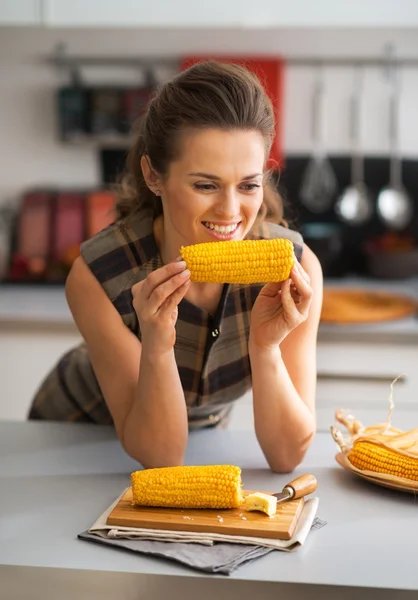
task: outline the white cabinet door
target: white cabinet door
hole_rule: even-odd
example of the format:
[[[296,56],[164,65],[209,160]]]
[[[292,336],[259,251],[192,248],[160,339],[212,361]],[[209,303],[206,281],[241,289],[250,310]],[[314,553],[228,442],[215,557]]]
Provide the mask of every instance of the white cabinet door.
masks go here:
[[[46,26],[84,27],[209,27],[235,26],[239,24],[246,9],[237,10],[237,1],[212,0],[208,2],[192,0],[160,0],[156,2],[140,0],[68,0],[44,0],[44,18]]]
[[[0,420],[25,420],[33,397],[39,385],[45,376],[53,367],[61,355],[81,342],[80,334],[67,328],[44,332],[15,330],[0,331]]]
[[[41,4],[42,0],[0,0],[0,26],[18,25],[20,26],[27,25],[41,25]]]
[[[319,342],[318,347],[318,372],[317,403],[318,407],[357,409],[378,409],[384,416],[389,408],[390,383],[399,375],[404,375],[394,386],[394,397],[395,407],[416,411],[418,420],[418,346],[408,344],[347,343]]]
[[[239,0],[159,0],[156,2],[140,0],[43,0],[45,25],[49,26],[82,27],[195,27],[203,28],[214,27],[241,27],[256,28],[301,27],[305,28],[318,27],[413,27],[418,25],[418,1],[412,0],[353,0],[349,2],[330,0],[266,0],[254,2]]]
[[[418,25],[418,3],[414,0],[355,0],[345,1],[325,0],[258,0],[257,2],[237,3],[236,9],[239,10],[238,4],[245,5],[245,9],[240,9],[250,17],[250,5],[251,7],[251,18],[254,22],[253,26],[306,28],[321,27],[410,27]],[[253,21],[248,21],[249,26]]]
[[[390,407],[389,401],[390,385],[397,375],[404,373],[406,377],[394,385],[394,396],[395,408],[391,418],[393,426],[406,430],[418,426],[418,349],[417,345],[395,344],[350,343],[345,341],[337,343],[319,341],[318,346],[318,376],[316,402],[317,432],[330,432],[330,426],[334,425],[336,410],[342,408],[352,412],[358,420],[367,426],[385,421]],[[235,402],[228,429],[237,430],[246,430],[254,428],[252,396],[251,391]]]

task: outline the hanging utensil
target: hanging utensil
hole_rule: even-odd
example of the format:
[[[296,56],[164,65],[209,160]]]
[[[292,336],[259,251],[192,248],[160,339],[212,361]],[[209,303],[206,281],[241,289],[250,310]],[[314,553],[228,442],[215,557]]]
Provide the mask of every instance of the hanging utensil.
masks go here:
[[[304,175],[300,192],[300,197],[304,206],[314,213],[320,213],[329,209],[332,205],[337,189],[337,180],[334,172],[324,150],[325,94],[322,69],[320,66],[315,84],[312,99],[312,134],[313,152]]]
[[[377,203],[377,212],[380,218],[390,229],[397,230],[402,230],[408,225],[413,216],[413,204],[402,184],[402,166],[399,148],[399,100],[400,96],[399,73],[391,59],[393,51],[389,48],[388,73],[390,81],[389,116],[390,162],[390,176],[389,185],[381,190],[378,196]]]
[[[364,161],[361,149],[361,106],[362,86],[363,68],[357,67],[355,74],[352,95],[350,99],[350,127],[351,149],[351,184],[343,192],[337,201],[335,208],[337,214],[341,220],[356,225],[360,225],[369,221],[373,213],[373,204],[366,185],[364,181]]]

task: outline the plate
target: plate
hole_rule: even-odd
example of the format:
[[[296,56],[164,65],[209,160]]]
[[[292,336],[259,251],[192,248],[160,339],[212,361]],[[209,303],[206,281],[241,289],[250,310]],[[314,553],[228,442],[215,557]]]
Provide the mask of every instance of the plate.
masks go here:
[[[404,478],[382,474],[371,471],[359,470],[351,464],[343,452],[339,452],[335,457],[338,464],[346,470],[351,472],[359,476],[364,479],[381,486],[399,491],[411,493],[418,493],[418,483]]]
[[[338,288],[324,289],[321,321],[325,323],[344,324],[354,324],[380,322],[406,318],[417,312],[418,304],[416,300],[403,296],[379,291],[350,288],[346,289]]]

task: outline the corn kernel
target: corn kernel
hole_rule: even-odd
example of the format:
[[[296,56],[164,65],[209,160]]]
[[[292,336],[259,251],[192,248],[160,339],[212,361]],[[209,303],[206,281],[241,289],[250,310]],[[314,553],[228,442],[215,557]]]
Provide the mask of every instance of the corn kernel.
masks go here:
[[[287,279],[296,260],[292,242],[286,238],[271,239],[210,242],[180,247],[180,254],[185,261],[191,273],[191,281],[200,282],[241,284],[279,282]]]
[[[365,470],[372,471],[383,474],[389,474],[418,482],[418,458],[409,457],[393,449],[390,449],[382,445],[368,441],[359,441],[355,442],[347,457],[353,466],[361,470]]]
[[[147,469],[131,473],[133,500],[134,505],[161,507],[188,508],[236,508],[243,502],[241,474],[241,469],[233,465],[208,465],[206,466],[184,466]],[[223,485],[230,478],[230,485]]]

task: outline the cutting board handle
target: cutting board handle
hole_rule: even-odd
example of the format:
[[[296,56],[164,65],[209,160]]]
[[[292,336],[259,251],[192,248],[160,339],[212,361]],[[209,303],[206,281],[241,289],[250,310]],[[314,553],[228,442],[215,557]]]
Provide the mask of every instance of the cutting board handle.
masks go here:
[[[305,496],[313,492],[317,489],[317,480],[315,476],[311,474],[305,474],[298,477],[286,485],[286,488],[291,488],[294,493],[291,499],[297,499]]]

